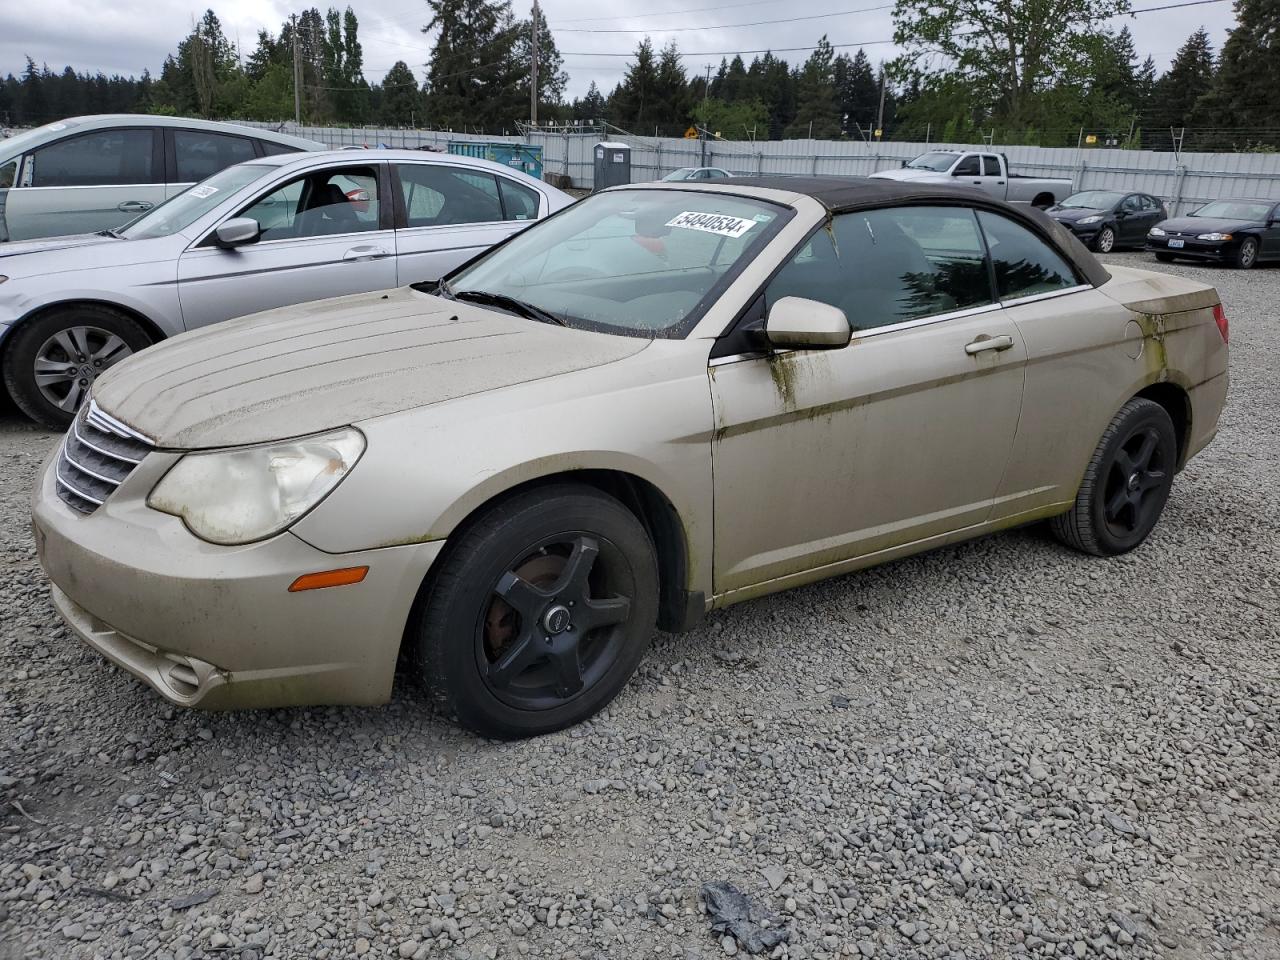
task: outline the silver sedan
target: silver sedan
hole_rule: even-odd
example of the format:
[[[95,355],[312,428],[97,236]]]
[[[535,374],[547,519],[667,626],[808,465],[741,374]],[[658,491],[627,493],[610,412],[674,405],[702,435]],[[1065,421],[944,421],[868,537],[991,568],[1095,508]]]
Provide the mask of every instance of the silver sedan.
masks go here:
[[[397,150],[375,150],[356,155],[338,151],[264,157],[225,169],[117,231],[6,244],[0,248],[0,365],[7,390],[19,408],[46,426],[65,428],[98,375],[132,353],[171,335],[262,310],[436,279],[532,222],[572,203],[570,196],[508,167],[480,159]]]

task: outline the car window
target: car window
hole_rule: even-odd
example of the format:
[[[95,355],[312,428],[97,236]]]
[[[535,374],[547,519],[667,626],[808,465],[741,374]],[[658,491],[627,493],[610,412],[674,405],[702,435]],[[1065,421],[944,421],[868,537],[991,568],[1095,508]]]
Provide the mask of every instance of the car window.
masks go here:
[[[537,191],[504,177],[498,178],[505,220],[532,220],[537,218],[538,214],[540,197]]]
[[[261,149],[263,156],[271,156],[299,152],[303,152],[301,148],[268,140],[259,140],[258,143]]]
[[[278,187],[241,210],[236,216],[254,219],[260,224],[262,241],[293,239],[379,230],[379,200],[376,168],[370,167],[352,167],[312,172]]]
[[[17,162],[17,158],[16,158],[0,164],[0,189],[11,188],[14,184],[16,178]]]
[[[50,187],[143,184],[159,182],[154,162],[154,135],[151,129],[120,128],[94,131],[65,139],[37,149],[32,154],[33,171],[30,186]]]
[[[978,156],[974,155],[965,158],[958,164],[953,172],[954,176],[975,176],[980,175],[980,164]]]
[[[818,300],[843,309],[854,330],[864,330],[993,303],[983,243],[972,211],[964,208],[905,207],[837,215],[831,230],[821,228],[766,287],[766,308],[785,295]]]
[[[1130,195],[1124,199],[1120,207],[1127,212],[1136,212],[1140,207],[1140,200],[1138,196],[1134,195]]]
[[[1078,286],[1079,282],[1067,261],[1043,240],[1025,227],[999,215],[983,211],[978,214],[996,276],[997,294],[1002,301]]]
[[[986,176],[1000,176],[1000,167],[998,159],[994,156],[988,155],[983,155],[983,174]]]
[[[730,175],[724,170],[717,169],[709,171],[709,178],[725,178]]]
[[[416,227],[502,221],[502,203],[494,175],[441,164],[398,164],[396,170],[402,188],[408,227]]]
[[[761,201],[709,193],[666,190],[621,190],[595,194],[528,230],[447,278],[448,288],[459,295],[471,292],[497,293],[531,303],[570,325],[641,337],[682,337],[737,273],[792,214],[788,209]]]
[[[173,137],[176,169],[175,174],[177,183],[187,183],[198,182],[227,167],[254,158],[255,152],[252,139],[203,131],[178,129],[173,132]]]
[[[1159,204],[1154,198],[1143,194],[1140,198],[1143,210],[1148,212],[1157,211],[1161,208]]]

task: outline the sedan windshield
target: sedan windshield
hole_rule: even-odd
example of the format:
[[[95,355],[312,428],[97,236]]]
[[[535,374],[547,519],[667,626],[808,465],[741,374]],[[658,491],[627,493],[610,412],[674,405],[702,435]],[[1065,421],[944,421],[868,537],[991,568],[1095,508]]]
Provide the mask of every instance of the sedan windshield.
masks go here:
[[[1093,209],[1109,209],[1119,202],[1125,195],[1117,192],[1096,190],[1076,193],[1061,202],[1060,207],[1066,209],[1076,208]]]
[[[273,166],[250,164],[242,164],[225,169],[168,200],[124,227],[118,232],[122,237],[133,240],[166,237],[185,229],[232,194],[277,168]]]
[[[597,193],[523,233],[447,279],[442,292],[535,319],[549,319],[566,325],[642,337],[683,337],[715,298],[790,217],[791,209],[731,195],[679,190],[628,190]]]
[[[942,152],[931,152],[917,157],[906,164],[906,168],[926,170],[937,172],[946,172],[956,162],[957,154]]]
[[[1248,221],[1262,221],[1268,219],[1273,204],[1265,202],[1222,200],[1209,203],[1192,213],[1192,217]]]

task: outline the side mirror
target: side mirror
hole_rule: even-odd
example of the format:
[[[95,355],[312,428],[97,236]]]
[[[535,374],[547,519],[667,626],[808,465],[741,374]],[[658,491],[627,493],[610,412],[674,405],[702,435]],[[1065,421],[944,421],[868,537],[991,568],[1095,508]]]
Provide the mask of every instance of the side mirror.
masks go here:
[[[259,241],[261,233],[261,228],[258,222],[251,218],[233,218],[218,225],[215,230],[215,242],[220,248],[231,249]]]
[[[851,328],[843,310],[825,303],[801,297],[783,297],[772,305],[765,321],[765,332],[772,347],[780,349],[810,350],[837,349],[845,347],[851,342]]]

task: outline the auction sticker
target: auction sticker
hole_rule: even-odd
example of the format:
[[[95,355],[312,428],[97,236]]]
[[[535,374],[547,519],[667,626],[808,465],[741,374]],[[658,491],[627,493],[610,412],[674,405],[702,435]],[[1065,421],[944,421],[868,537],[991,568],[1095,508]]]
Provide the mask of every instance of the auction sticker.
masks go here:
[[[191,195],[201,199],[205,199],[212,196],[218,192],[218,188],[210,185],[199,185],[194,187],[189,190]]]
[[[666,226],[701,231],[731,238],[739,238],[756,225],[756,221],[729,215],[697,212],[683,212],[667,222]]]

